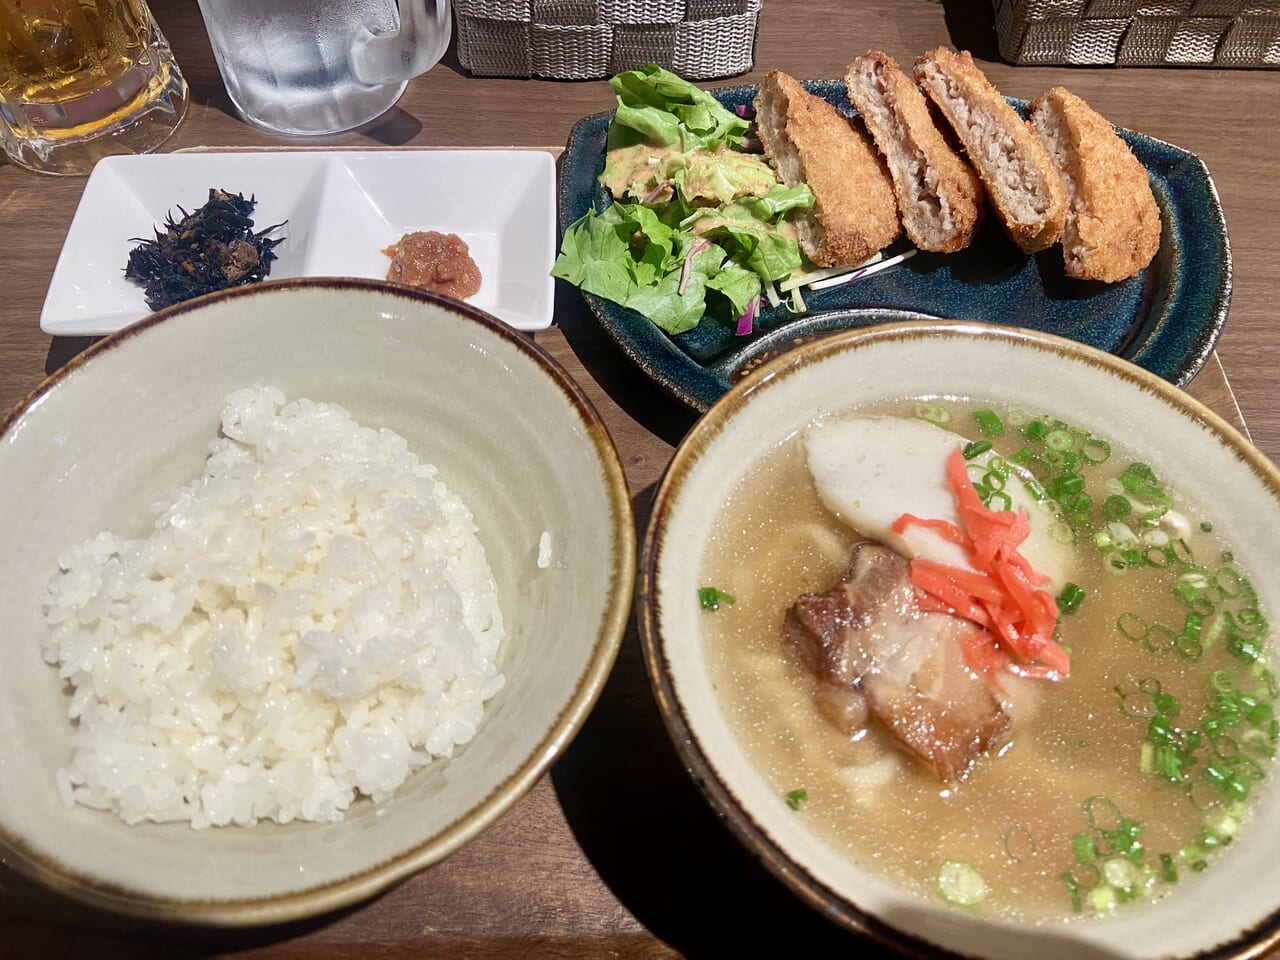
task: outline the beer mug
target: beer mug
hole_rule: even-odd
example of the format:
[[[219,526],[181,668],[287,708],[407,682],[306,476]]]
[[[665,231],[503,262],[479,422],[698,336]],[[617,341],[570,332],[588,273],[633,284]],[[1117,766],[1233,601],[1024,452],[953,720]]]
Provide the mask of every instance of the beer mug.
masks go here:
[[[442,57],[451,35],[450,0],[344,0],[198,0],[222,78],[230,98],[246,121],[279,133],[304,136],[335,133],[364,124],[385,112],[399,99],[409,79],[426,71]]]
[[[151,152],[166,139],[184,116],[188,98],[187,85],[143,0],[0,0],[0,145],[12,162],[36,171],[61,174],[86,174],[98,159],[111,154]]]

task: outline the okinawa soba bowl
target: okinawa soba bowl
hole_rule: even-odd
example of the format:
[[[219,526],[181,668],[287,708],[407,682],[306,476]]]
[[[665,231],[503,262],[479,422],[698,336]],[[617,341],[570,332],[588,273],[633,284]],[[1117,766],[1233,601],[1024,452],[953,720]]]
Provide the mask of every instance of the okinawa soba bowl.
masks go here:
[[[634,529],[626,483],[609,436],[582,392],[544,352],[481,311],[436,296],[366,281],[297,280],[238,289],[167,310],[94,346],[44,384],[0,424],[0,471],[5,671],[1,671],[0,852],[7,864],[71,896],[114,910],[167,920],[234,925],[284,921],[358,901],[442,858],[481,832],[536,782],[583,722],[613,663],[628,614],[634,570]],[[113,813],[63,804],[55,779],[70,757],[69,693],[42,655],[48,586],[64,551],[105,529],[132,538],[149,530],[152,503],[201,474],[225,395],[255,383],[278,387],[289,398],[341,404],[361,426],[394,429],[470,509],[488,559],[507,631],[495,658],[506,683],[488,701],[474,736],[448,759],[432,759],[380,802],[357,796],[341,820],[196,828],[185,822],[127,824]]]
[[[1077,612],[1061,615],[1059,638],[1072,649],[1070,677],[1062,681],[1001,677],[1012,730],[957,783],[932,780],[923,763],[888,732],[865,673],[858,682],[873,715],[861,730],[837,729],[817,705],[817,684],[799,643],[782,638],[788,605],[802,593],[821,594],[840,580],[854,535],[813,491],[802,451],[810,427],[858,413],[939,420],[938,407],[957,415],[948,428],[982,441],[973,413],[998,410],[1003,431],[1021,447],[1027,423],[1057,419],[1142,460],[1158,477],[1111,489],[1171,492],[1174,508],[1211,520],[1212,531],[1187,533],[1188,543],[1230,543],[1231,558],[1209,557],[1248,572],[1263,616],[1280,611],[1280,585],[1270,573],[1280,559],[1280,471],[1219,417],[1166,382],[1102,352],[1048,335],[970,322],[928,321],[849,331],[802,346],[756,372],[721,398],[684,440],[660,486],[642,557],[637,606],[647,665],[664,720],[693,777],[738,836],[793,892],[836,921],[907,952],[1007,958],[1254,956],[1280,938],[1280,837],[1269,828],[1280,814],[1274,751],[1274,691],[1240,701],[1237,692],[1267,687],[1261,668],[1232,656],[1242,685],[1181,674],[1197,653],[1178,654],[1171,641],[1199,626],[1206,659],[1227,639],[1203,630],[1216,611],[1148,638],[1125,620],[1137,641],[1125,639],[1117,624],[1091,641],[1069,634],[1070,619],[1098,603],[1093,579]],[[1163,812],[1122,808],[1129,793],[1182,798],[1185,785],[1158,780],[1171,755],[1156,750],[1154,727],[1222,729],[1199,722],[1217,713],[1183,692],[1181,709],[1148,682],[1163,676],[1169,694],[1181,683],[1209,699],[1224,687],[1263,732],[1247,736],[1265,780],[1250,779],[1245,807],[1233,803],[1231,790],[1201,783],[1196,803],[1213,812],[1211,836],[1199,831],[1177,844],[1162,836]],[[1007,872],[1019,883],[1038,874],[1056,899],[1028,910],[992,908],[1019,892],[997,889]],[[966,790],[978,796],[1002,776],[1010,785],[991,795],[1030,800],[1026,811],[966,809]],[[1088,680],[1096,701],[1076,715],[1052,701]],[[1042,750],[1035,724],[1045,717],[1076,718],[1069,732],[1044,733],[1063,753]],[[819,544],[762,573],[758,557],[782,557],[788,536]],[[1082,760],[1079,786],[1065,779],[1067,760],[1107,746],[1095,770]],[[1200,778],[1217,755],[1187,749],[1187,777]],[[1033,689],[1029,722],[1020,725],[1012,688]],[[1071,531],[1079,549],[1100,547],[1098,528]],[[794,503],[817,533],[789,528]],[[1048,766],[997,773],[1029,755]],[[948,809],[968,810],[966,825],[946,821]],[[1127,594],[1125,575],[1117,571],[1110,583]],[[1106,675],[1114,655],[1120,676]]]

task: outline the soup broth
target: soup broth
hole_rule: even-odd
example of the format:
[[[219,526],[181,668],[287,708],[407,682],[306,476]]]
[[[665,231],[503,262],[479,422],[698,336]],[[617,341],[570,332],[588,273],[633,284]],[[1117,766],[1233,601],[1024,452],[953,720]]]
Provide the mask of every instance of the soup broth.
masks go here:
[[[1246,797],[1275,752],[1274,681],[1259,653],[1267,628],[1244,576],[1205,518],[1175,500],[1159,526],[1173,532],[1169,544],[1124,548],[1120,526],[1146,532],[1137,515],[1108,522],[1101,511],[1118,514],[1119,476],[1136,459],[1117,447],[1085,472],[1092,506],[1076,519],[1071,577],[1085,597],[1074,612],[1060,614],[1056,637],[1071,653],[1070,677],[1057,681],[999,675],[1013,723],[1007,745],[978,761],[965,781],[948,788],[874,721],[852,736],[839,731],[815,706],[816,680],[782,632],[786,611],[802,594],[827,591],[847,569],[851,546],[863,538],[826,510],[814,488],[799,437],[791,439],[755,467],[722,510],[703,563],[703,583],[733,597],[703,614],[705,649],[718,693],[731,724],[782,801],[852,859],[926,896],[940,895],[1007,918],[1033,921],[1110,912],[1129,900],[1150,900],[1175,889],[1178,878],[1210,866],[1240,825]],[[951,429],[975,438],[977,403],[946,403]],[[1029,445],[1025,427],[1005,426],[993,449],[1014,459]],[[913,416],[913,401],[857,414]],[[1075,449],[1089,438],[1074,432]]]

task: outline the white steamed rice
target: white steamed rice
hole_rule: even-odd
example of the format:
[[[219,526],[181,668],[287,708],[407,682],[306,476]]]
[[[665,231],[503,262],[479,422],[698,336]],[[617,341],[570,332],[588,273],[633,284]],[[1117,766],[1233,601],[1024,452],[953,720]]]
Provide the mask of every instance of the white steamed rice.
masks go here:
[[[394,432],[361,427],[339,406],[286,398],[275,388],[253,387],[228,396],[203,476],[154,507],[154,530],[138,541],[103,532],[62,556],[48,592],[46,657],[73,689],[69,712],[75,724],[70,761],[56,776],[63,801],[115,812],[127,822],[187,820],[194,826],[338,819],[359,794],[383,801],[415,770],[473,738],[487,701],[504,684],[495,661],[504,632],[496,588],[469,510]]]

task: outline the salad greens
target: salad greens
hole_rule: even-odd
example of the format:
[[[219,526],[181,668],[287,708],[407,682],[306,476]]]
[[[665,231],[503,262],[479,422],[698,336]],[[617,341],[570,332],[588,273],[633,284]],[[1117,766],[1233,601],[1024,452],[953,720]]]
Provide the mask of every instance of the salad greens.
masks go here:
[[[593,209],[566,230],[552,275],[642,314],[671,335],[693,329],[706,314],[737,323],[740,332],[748,332],[765,287],[801,268],[801,254],[784,220],[789,210],[813,206],[813,194],[806,185],[783,186],[760,155],[746,152],[751,123],[673,73],[652,65],[617,75],[611,81],[619,106],[609,129],[607,165],[601,177],[617,201],[599,211]]]
[[[611,79],[610,84],[617,96],[618,108],[608,134],[607,149],[647,142],[662,146],[679,145],[682,152],[700,148],[712,150],[724,145],[739,147],[751,123],[723,106],[708,92],[702,91],[673,73],[650,63],[642,69],[621,73]]]

